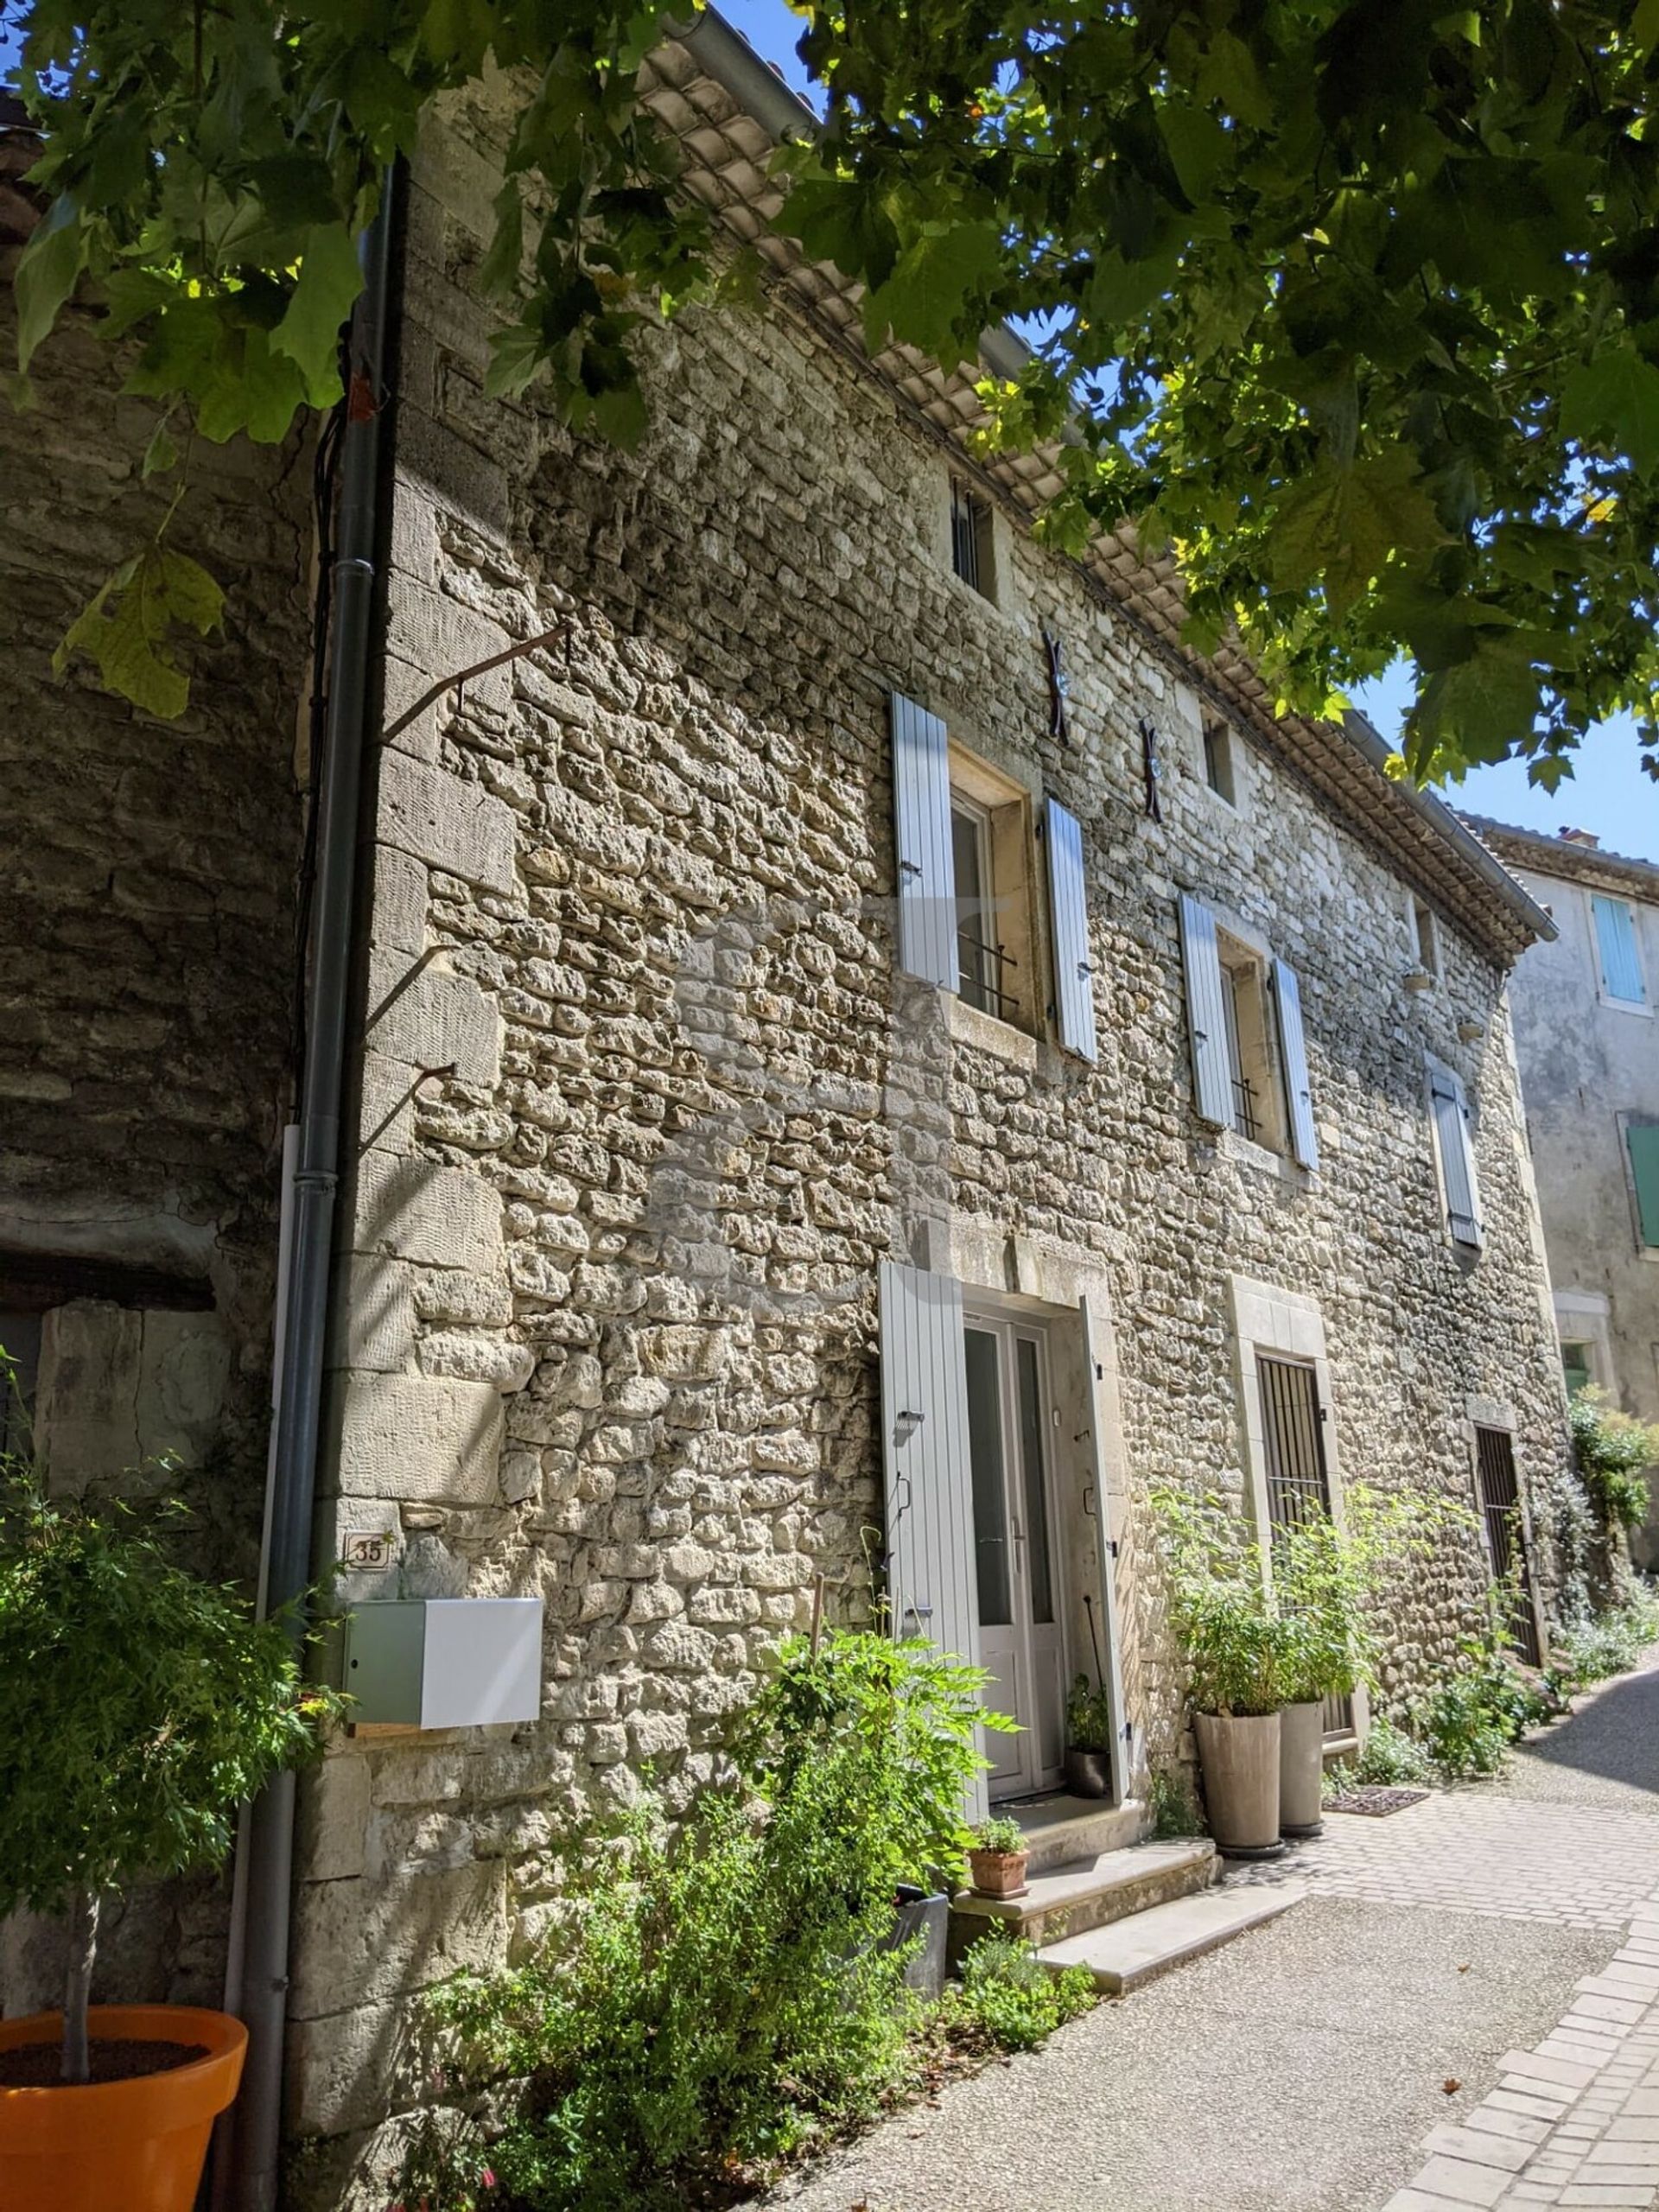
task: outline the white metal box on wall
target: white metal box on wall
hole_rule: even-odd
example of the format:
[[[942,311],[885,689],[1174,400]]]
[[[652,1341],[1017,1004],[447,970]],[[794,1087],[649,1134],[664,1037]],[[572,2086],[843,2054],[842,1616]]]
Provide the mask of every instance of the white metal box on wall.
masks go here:
[[[395,1724],[429,1729],[536,1719],[541,1706],[543,1602],[539,1598],[372,1600],[361,1605],[352,1614],[346,1628],[345,1688],[353,1700],[347,1719],[355,1723]]]

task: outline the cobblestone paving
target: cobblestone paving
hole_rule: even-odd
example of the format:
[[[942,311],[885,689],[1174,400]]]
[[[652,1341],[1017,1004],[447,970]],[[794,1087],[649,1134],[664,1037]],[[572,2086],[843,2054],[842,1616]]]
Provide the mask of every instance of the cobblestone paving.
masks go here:
[[[1654,1891],[1634,1913],[1628,1941],[1600,1973],[1580,1980],[1573,2006],[1549,2036],[1529,2050],[1508,2052],[1502,2059],[1500,2084],[1454,2125],[1437,2126],[1424,2140],[1425,2163],[1409,2184],[1389,2197],[1382,2212],[1452,2212],[1452,2208],[1483,2208],[1483,2212],[1531,2212],[1537,2207],[1629,2208],[1642,2212],[1659,2202],[1659,1891]]]
[[[1290,1879],[1306,1882],[1311,1894],[1538,1921],[1575,1928],[1622,1930],[1651,1891],[1659,1866],[1659,1815],[1607,1806],[1585,1806],[1502,1796],[1484,1790],[1434,1794],[1418,1805],[1383,1818],[1330,1814],[1322,1837],[1268,1866],[1230,1872],[1230,1881],[1271,1884]]]

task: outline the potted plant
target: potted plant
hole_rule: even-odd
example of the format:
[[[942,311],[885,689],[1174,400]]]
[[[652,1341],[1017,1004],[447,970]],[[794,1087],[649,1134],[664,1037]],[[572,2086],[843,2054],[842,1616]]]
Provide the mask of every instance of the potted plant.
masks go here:
[[[983,1897],[1010,1899],[1026,1893],[1026,1872],[1029,1853],[1025,1836],[1016,1821],[1005,1816],[993,1816],[976,1827],[968,1853],[974,1891]]]
[[[1077,1796],[1104,1799],[1111,1795],[1113,1725],[1109,1698],[1103,1683],[1091,1683],[1086,1674],[1077,1675],[1066,1702],[1067,1751],[1065,1758],[1067,1787]]]
[[[75,2212],[190,2212],[213,2120],[237,2093],[247,2035],[240,2023],[215,2011],[152,2005],[90,2006],[99,1904],[104,1894],[139,1879],[221,1866],[233,1840],[235,1808],[277,1770],[311,1756],[337,1700],[304,1688],[290,1637],[282,1622],[256,1622],[245,1600],[186,1571],[168,1554],[166,1526],[148,1527],[128,1508],[56,1504],[14,1462],[0,1491],[0,1681],[6,1684],[0,1732],[0,1916],[21,1907],[67,1914],[68,1939],[63,2012],[0,2022],[0,2203]]]
[[[1154,1498],[1160,1554],[1173,1619],[1184,1647],[1209,1827],[1224,1856],[1257,1859],[1280,1855],[1285,1847],[1280,1834],[1280,1731],[1286,1631],[1270,1592],[1261,1551],[1221,1509],[1177,1493],[1163,1492]]]

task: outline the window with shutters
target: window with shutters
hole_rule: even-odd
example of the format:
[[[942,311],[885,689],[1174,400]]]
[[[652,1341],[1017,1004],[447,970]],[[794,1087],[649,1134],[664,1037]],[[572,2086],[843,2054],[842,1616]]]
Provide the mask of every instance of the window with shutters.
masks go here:
[[[1238,1134],[1281,1154],[1288,1150],[1284,1081],[1267,959],[1220,930],[1217,939],[1222,972],[1224,1017],[1233,1099],[1232,1125]]]
[[[1033,1027],[1039,1007],[1032,963],[1030,804],[1025,791],[960,747],[951,744],[948,754],[950,851],[955,910],[955,988],[965,1004],[1023,1029]]]
[[[1635,908],[1627,901],[1598,893],[1590,896],[1599,969],[1599,995],[1608,1003],[1629,1008],[1646,1008],[1648,1002],[1637,941]]]
[[[1659,1252],[1659,1122],[1639,1122],[1632,1118],[1625,1122],[1624,1138],[1630,1165],[1639,1244],[1645,1252]]]
[[[996,594],[993,511],[989,501],[953,476],[950,480],[950,540],[952,567],[956,575],[981,595],[995,602]]]
[[[1428,1086],[1432,1130],[1447,1229],[1453,1243],[1470,1251],[1478,1250],[1484,1242],[1475,1158],[1473,1123],[1464,1084],[1456,1071],[1431,1058],[1428,1062]]]

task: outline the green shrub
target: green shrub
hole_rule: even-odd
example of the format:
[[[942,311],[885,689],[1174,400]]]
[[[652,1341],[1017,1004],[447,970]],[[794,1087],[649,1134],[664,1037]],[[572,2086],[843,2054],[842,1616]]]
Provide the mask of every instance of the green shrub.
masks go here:
[[[1153,1820],[1154,1838],[1161,1841],[1201,1835],[1205,1831],[1192,1781],[1185,1770],[1175,1767],[1154,1770],[1148,1780],[1147,1800]]]
[[[1015,1820],[1007,1816],[994,1816],[979,1823],[972,1832],[969,1847],[974,1850],[1006,1855],[1018,1853],[1027,1847],[1025,1834]]]
[[[1440,1532],[1471,1522],[1467,1513],[1441,1498],[1419,1492],[1384,1493],[1358,1483],[1346,1492],[1340,1522],[1322,1512],[1275,1531],[1272,1551],[1273,1576],[1286,1634],[1281,1668],[1285,1703],[1311,1702],[1346,1696],[1373,1678],[1379,1648],[1376,1623],[1389,1586],[1431,1554]]]
[[[1450,1780],[1490,1776],[1503,1770],[1510,1745],[1529,1727],[1550,1717],[1556,1707],[1549,1697],[1496,1642],[1496,1630],[1485,1641],[1471,1640],[1461,1647],[1462,1664],[1412,1708],[1414,1728],[1444,1777]]]
[[[1153,1495],[1159,1552],[1173,1623],[1189,1668],[1189,1695],[1198,1713],[1236,1716],[1272,1713],[1281,1707],[1287,1631],[1268,1592],[1260,1547],[1244,1536],[1234,1517],[1221,1507],[1182,1492],[1165,1491]]]
[[[1439,1780],[1438,1770],[1426,1748],[1385,1717],[1379,1714],[1371,1719],[1363,1746],[1357,1758],[1338,1770],[1338,1778],[1349,1776],[1359,1783],[1392,1786],[1431,1787]]]
[[[1037,2047],[1060,2025],[1092,2008],[1098,1996],[1088,1969],[1072,1966],[1055,1974],[1041,1963],[1032,1944],[1001,1929],[976,1942],[963,1956],[960,1983],[947,1993],[944,2025],[950,2037],[969,2048],[1023,2050]]]
[[[910,2072],[912,2000],[902,1986],[903,1956],[878,1946],[892,1933],[894,1882],[960,1859],[965,1836],[959,1810],[969,1780],[983,1766],[973,1741],[983,1675],[918,1643],[848,1634],[831,1637],[818,1653],[794,1644],[737,1736],[738,1775],[698,1796],[676,1834],[650,1806],[575,1856],[566,1887],[569,1916],[518,1970],[450,1982],[432,1999],[466,2082],[512,2078],[491,2164],[511,2199],[537,2212],[663,2212],[872,2113]]]
[[[1066,1727],[1069,1747],[1078,1751],[1110,1752],[1114,1743],[1114,1726],[1109,1695],[1104,1685],[1092,1683],[1087,1675],[1079,1672],[1075,1678],[1066,1700]]]
[[[1557,1639],[1552,1655],[1551,1675],[1567,1693],[1629,1670],[1659,1637],[1659,1599],[1650,1585],[1638,1583],[1624,1604],[1597,1615],[1588,1616],[1568,1624]]]
[[[1592,1386],[1577,1393],[1571,1401],[1569,1415],[1580,1472],[1597,1512],[1609,1528],[1628,1529],[1641,1526],[1649,1510],[1649,1489],[1646,1470],[1659,1461],[1659,1427],[1646,1425],[1611,1408],[1600,1389]]]

